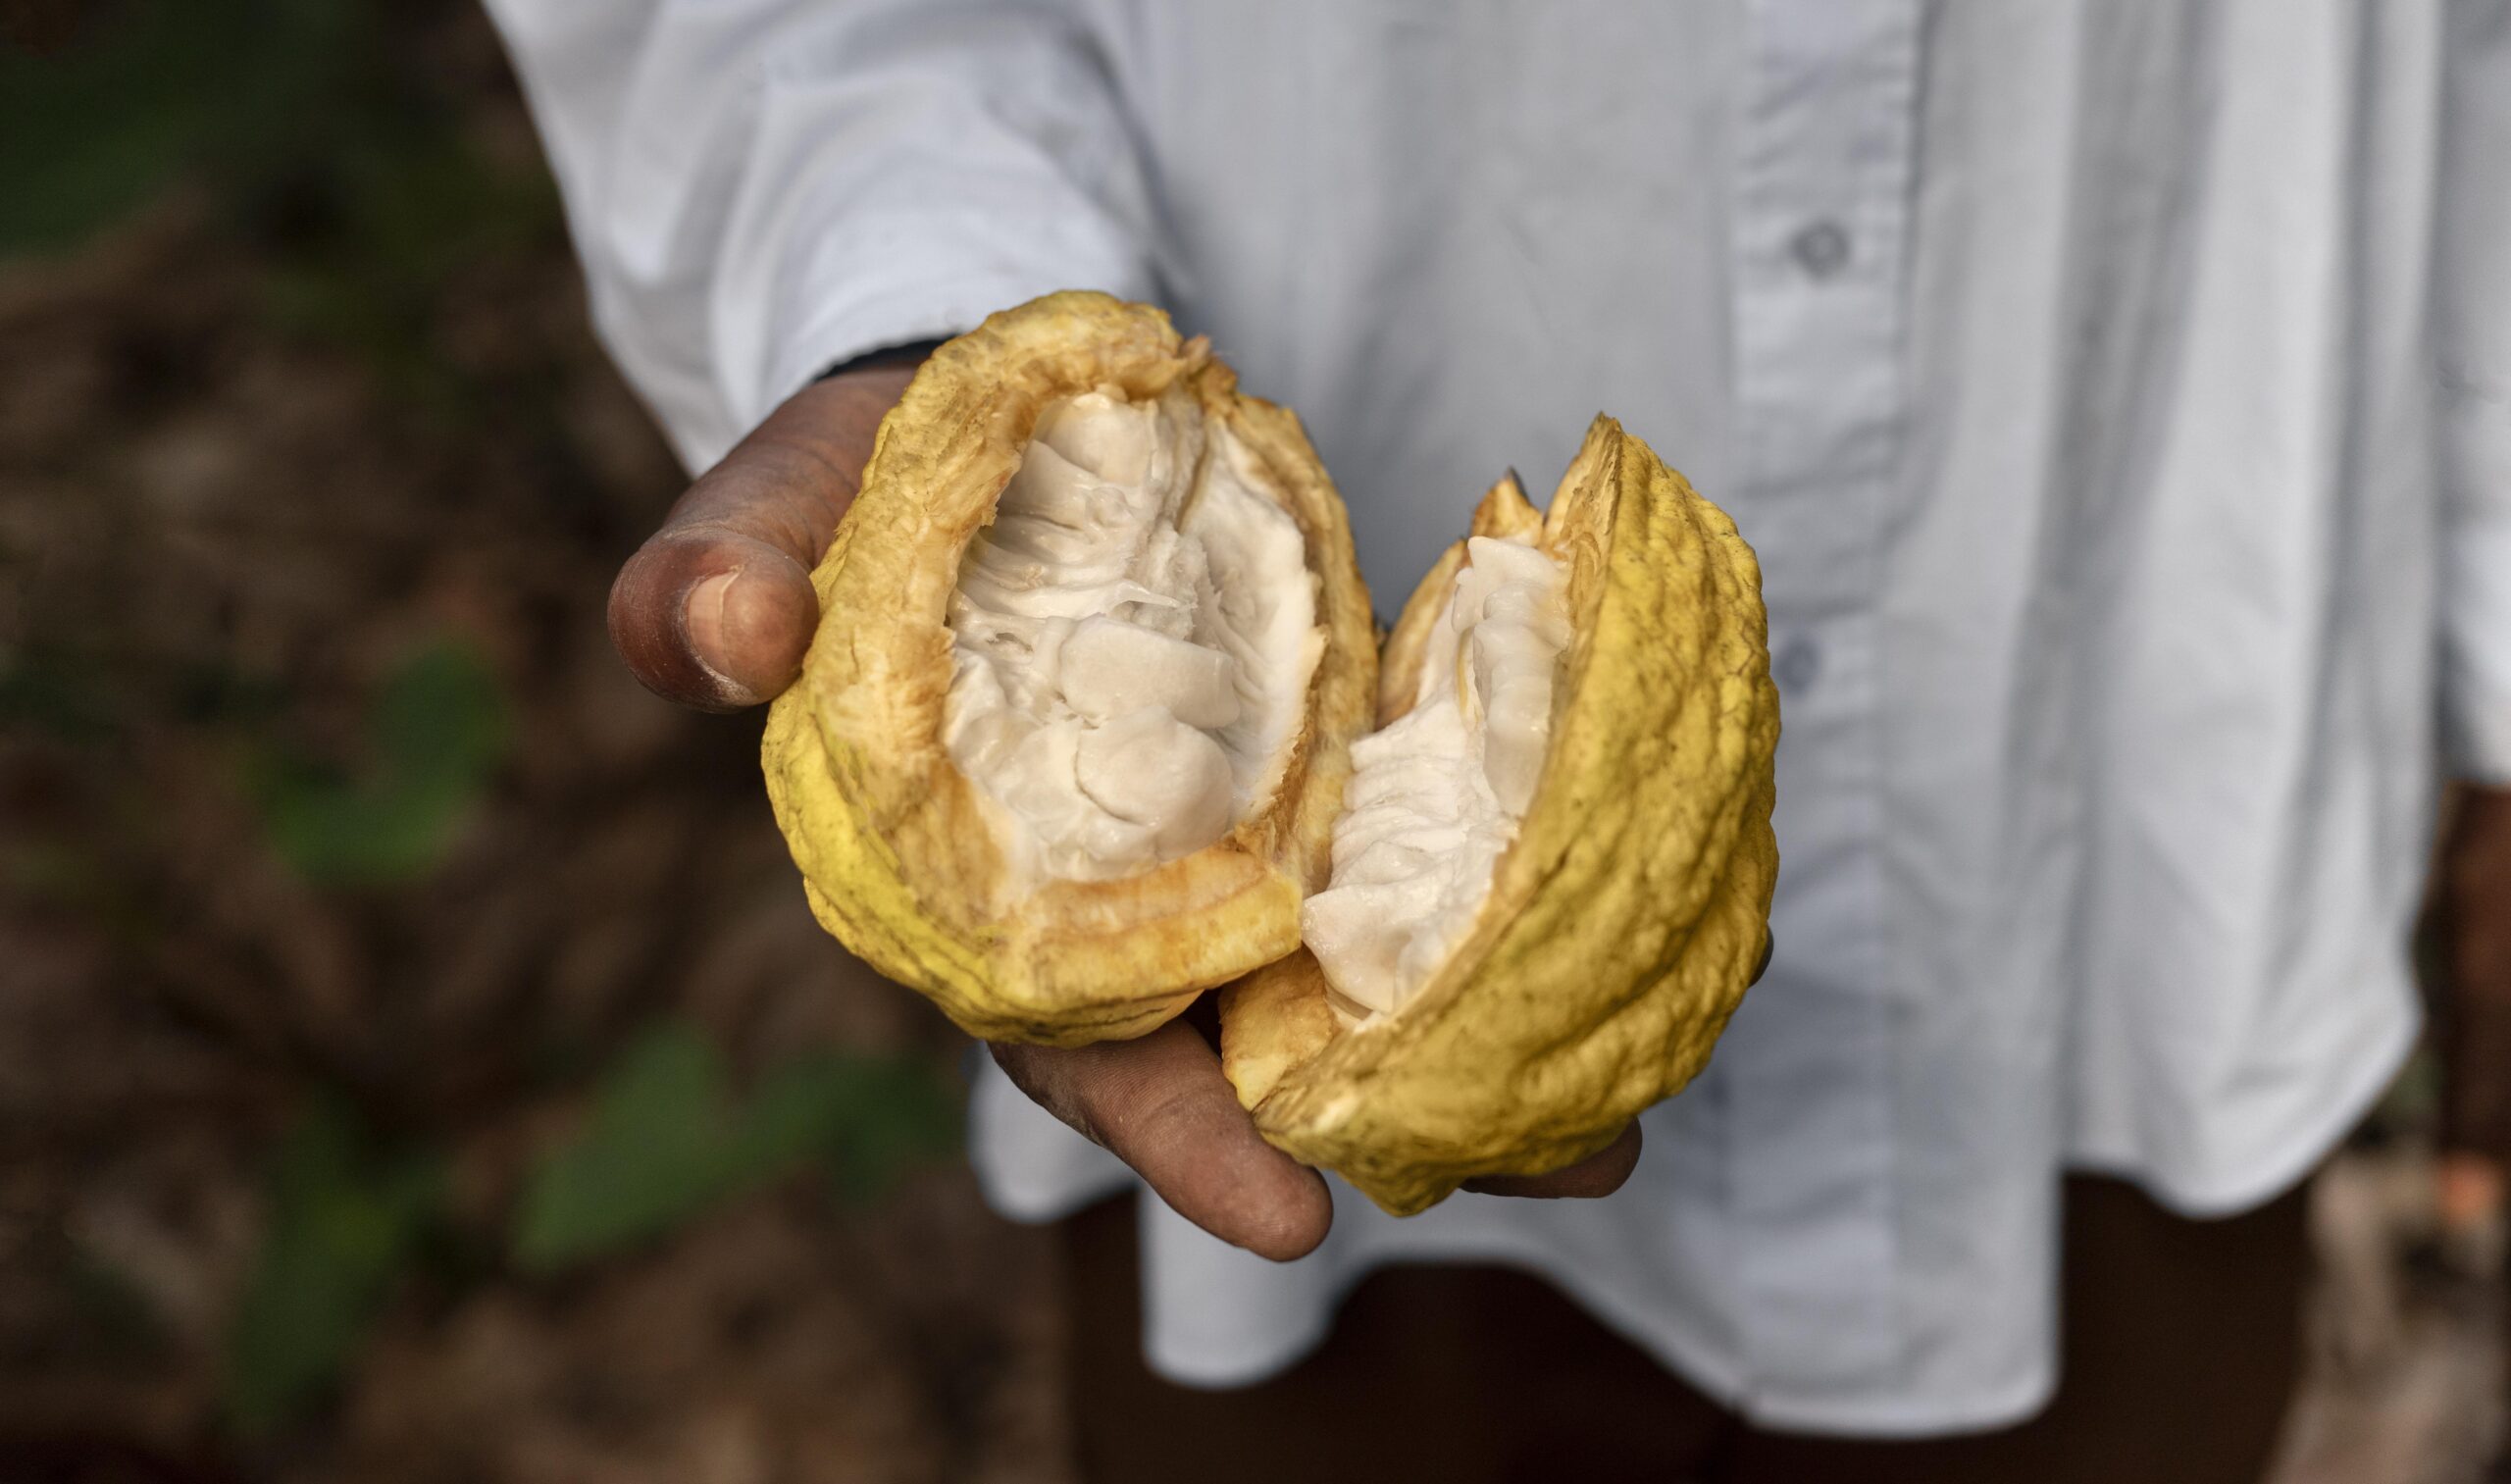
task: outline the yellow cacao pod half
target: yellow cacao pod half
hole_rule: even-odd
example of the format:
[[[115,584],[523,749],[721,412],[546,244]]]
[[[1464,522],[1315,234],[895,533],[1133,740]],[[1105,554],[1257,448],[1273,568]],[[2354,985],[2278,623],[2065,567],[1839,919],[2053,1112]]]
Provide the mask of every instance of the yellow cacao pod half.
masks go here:
[[[1413,592],[1382,653],[1378,731],[1359,742],[1334,837],[1331,883],[1304,904],[1305,949],[1223,990],[1220,1005],[1224,1068],[1265,1138],[1304,1162],[1337,1171],[1392,1213],[1420,1211],[1476,1175],[1545,1173],[1598,1152],[1637,1112],[1677,1091],[1699,1071],[1763,956],[1777,856],[1770,822],[1778,717],[1755,557],[1727,518],[1614,421],[1599,417],[1544,514],[1508,479],[1483,500],[1470,530]]]
[[[762,754],[770,796],[820,922],[875,969],[931,997],[965,1030],[989,1039],[1073,1045],[1148,1032],[1206,990],[1294,951],[1303,898],[1325,882],[1332,823],[1375,689],[1374,636],[1342,504],[1294,416],[1246,394],[1202,339],[1182,340],[1159,310],[1074,291],[1004,311],[934,352],[880,429],[859,493],[813,577],[823,613],[799,679],[771,708]]]

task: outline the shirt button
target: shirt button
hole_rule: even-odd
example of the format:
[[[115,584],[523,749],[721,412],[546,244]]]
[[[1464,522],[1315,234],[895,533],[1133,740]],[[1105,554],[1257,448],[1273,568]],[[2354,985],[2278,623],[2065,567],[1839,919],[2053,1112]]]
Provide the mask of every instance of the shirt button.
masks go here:
[[[1808,637],[1800,634],[1792,637],[1782,644],[1772,663],[1772,677],[1783,692],[1791,694],[1800,692],[1812,684],[1821,667],[1819,645]]]
[[[1816,279],[1828,279],[1845,265],[1850,255],[1851,241],[1847,230],[1838,223],[1825,220],[1809,225],[1796,233],[1790,243],[1790,250],[1806,273]]]

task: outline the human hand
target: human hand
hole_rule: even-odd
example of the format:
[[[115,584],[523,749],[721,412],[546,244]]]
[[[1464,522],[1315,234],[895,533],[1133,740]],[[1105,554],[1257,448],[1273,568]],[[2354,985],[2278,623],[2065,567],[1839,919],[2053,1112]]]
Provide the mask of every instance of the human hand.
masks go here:
[[[1322,1242],[1332,1223],[1332,1206],[1322,1176],[1261,1140],[1198,1022],[1208,1010],[1204,1000],[1183,1016],[1137,1040],[1067,1049],[998,1043],[990,1047],[999,1065],[1031,1099],[1130,1165],[1172,1209],[1212,1235],[1273,1260],[1286,1261],[1306,1254]],[[1635,1166],[1641,1150],[1640,1126],[1633,1121],[1603,1151],[1563,1169],[1540,1176],[1501,1176],[1466,1183],[1468,1192],[1523,1198],[1601,1198],[1620,1188]]]
[[[609,597],[609,625],[614,643],[640,681],[664,697],[706,710],[734,711],[771,699],[794,680],[819,619],[809,576],[855,493],[881,419],[902,393],[920,357],[905,356],[838,373],[798,391],[692,486],[619,574]],[[1172,1208],[1219,1238],[1279,1261],[1303,1255],[1324,1240],[1332,1207],[1321,1176],[1261,1141],[1204,1036],[1182,1018],[1137,1040],[1070,1049],[995,1044],[995,1059],[1029,1097],[1131,1165]],[[1466,1186],[1487,1194],[1536,1198],[1607,1196],[1621,1185],[1637,1162],[1641,1136],[1634,1122],[1607,1150],[1574,1166],[1540,1177],[1495,1177]]]
[[[915,353],[876,359],[807,385],[779,407],[673,505],[660,528],[624,565],[611,589],[607,615],[613,643],[641,682],[661,696],[704,710],[731,711],[771,700],[795,679],[819,617],[810,575],[856,492],[881,420],[903,392],[922,355]]]

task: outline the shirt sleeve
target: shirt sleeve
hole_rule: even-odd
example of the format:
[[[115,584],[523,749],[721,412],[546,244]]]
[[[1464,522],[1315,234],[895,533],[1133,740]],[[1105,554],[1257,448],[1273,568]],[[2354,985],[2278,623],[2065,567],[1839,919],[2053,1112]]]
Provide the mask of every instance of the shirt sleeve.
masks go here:
[[[2439,361],[2440,466],[2444,492],[2441,537],[2441,721],[2447,759],[2463,777],[2492,785],[2511,785],[2511,0],[2458,0],[2448,34],[2439,187],[2435,337]]]
[[[692,470],[707,467],[774,406],[828,366],[876,348],[955,334],[991,312],[1057,288],[1098,287],[1131,298],[1153,297],[1154,231],[1145,174],[1102,50],[1076,16],[1029,0],[488,0],[551,158],[601,336]]]

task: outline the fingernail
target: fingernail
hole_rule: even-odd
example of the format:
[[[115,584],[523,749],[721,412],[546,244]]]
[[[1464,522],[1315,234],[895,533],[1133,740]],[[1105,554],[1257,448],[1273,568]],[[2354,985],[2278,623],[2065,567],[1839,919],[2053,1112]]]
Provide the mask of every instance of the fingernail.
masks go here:
[[[705,577],[690,588],[683,602],[683,626],[692,659],[722,690],[724,701],[736,705],[750,705],[759,699],[753,688],[728,674],[722,667],[731,640],[724,630],[730,590],[742,575],[741,568]]]

